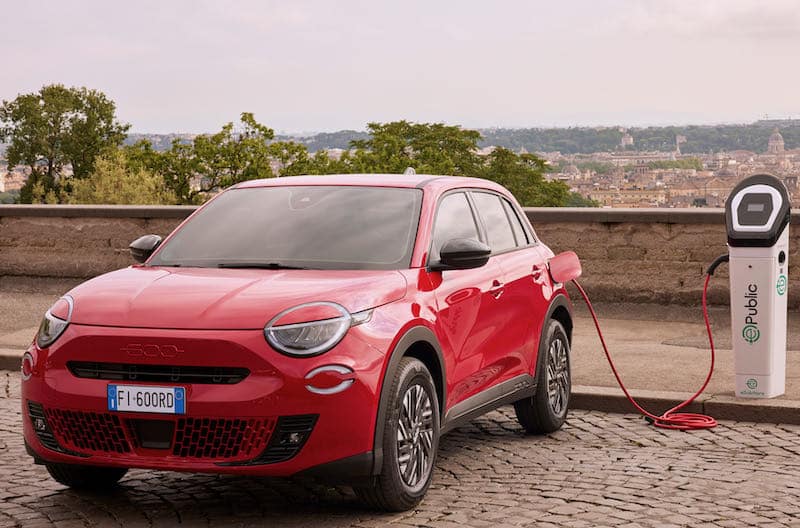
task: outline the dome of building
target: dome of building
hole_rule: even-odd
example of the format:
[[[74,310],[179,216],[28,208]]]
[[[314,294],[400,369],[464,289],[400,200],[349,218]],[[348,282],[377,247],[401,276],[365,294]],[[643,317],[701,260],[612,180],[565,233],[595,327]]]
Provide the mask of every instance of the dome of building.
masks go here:
[[[776,127],[769,138],[768,143],[768,147],[767,152],[771,154],[778,154],[784,152],[784,140],[777,127]]]

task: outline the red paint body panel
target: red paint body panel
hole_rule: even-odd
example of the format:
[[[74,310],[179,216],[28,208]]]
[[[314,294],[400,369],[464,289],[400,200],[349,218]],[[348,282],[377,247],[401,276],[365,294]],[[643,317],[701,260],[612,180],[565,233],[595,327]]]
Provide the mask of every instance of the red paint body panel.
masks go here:
[[[353,313],[404,298],[406,291],[405,279],[396,271],[274,270],[132,267],[106,274],[86,282],[70,292],[75,302],[72,321],[78,324],[127,327],[180,329],[261,330],[270,319],[282,311],[301,304],[321,300],[337,302]]]
[[[553,281],[560,283],[565,283],[580,277],[582,273],[582,268],[578,256],[572,250],[558,254],[549,261],[549,270]]]
[[[238,184],[238,188],[283,185],[366,185],[392,187],[420,187],[424,191],[415,245],[409,269],[380,271],[217,269],[134,266],[92,279],[69,292],[74,302],[73,316],[65,332],[48,348],[30,347],[34,360],[33,376],[22,384],[24,437],[38,459],[50,462],[283,476],[372,451],[381,393],[390,358],[403,334],[416,327],[425,327],[435,335],[442,352],[446,400],[442,415],[453,405],[520,374],[534,374],[541,330],[552,299],[567,292],[552,283],[545,264],[554,254],[540,243],[491,257],[487,265],[473,270],[429,271],[426,267],[437,204],[443,194],[454,189],[487,189],[500,194],[519,207],[509,192],[497,184],[478,179],[414,175],[348,175],[257,180]],[[166,449],[136,448],[132,423],[139,418],[177,422],[182,416],[115,412],[109,419],[107,388],[110,383],[186,388],[186,418],[215,420],[240,419],[275,425],[281,417],[316,415],[317,419],[307,440],[296,455],[282,462],[250,465],[223,465],[243,462],[242,455],[214,459],[179,456]],[[312,357],[289,357],[273,349],[264,338],[264,325],[283,311],[304,303],[334,302],[352,313],[373,309],[370,320],[350,329],[342,340],[328,352]],[[133,447],[124,453],[81,449],[85,457],[53,450],[40,441],[27,408],[29,401],[48,409],[104,417],[118,426]],[[227,384],[139,381],[115,381],[78,377],[67,362],[95,365],[124,364],[139,368],[166,368],[246,369],[250,373],[239,383]],[[291,312],[277,322],[282,325],[338,317],[338,311],[322,305]],[[315,394],[307,386],[327,390],[351,379],[353,383],[337,394]],[[344,367],[345,371],[327,371],[309,376],[314,369],[327,366]],[[56,316],[65,317],[65,306],[59,305]]]

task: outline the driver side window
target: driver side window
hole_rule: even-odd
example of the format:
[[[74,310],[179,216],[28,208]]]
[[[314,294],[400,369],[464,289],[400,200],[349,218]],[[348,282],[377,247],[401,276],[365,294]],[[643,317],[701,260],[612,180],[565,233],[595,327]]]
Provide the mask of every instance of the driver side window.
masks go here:
[[[479,240],[479,234],[471,208],[465,193],[460,192],[446,195],[440,202],[434,225],[430,258],[429,262],[438,262],[440,257],[440,251],[443,245],[448,241],[455,238],[459,238]]]

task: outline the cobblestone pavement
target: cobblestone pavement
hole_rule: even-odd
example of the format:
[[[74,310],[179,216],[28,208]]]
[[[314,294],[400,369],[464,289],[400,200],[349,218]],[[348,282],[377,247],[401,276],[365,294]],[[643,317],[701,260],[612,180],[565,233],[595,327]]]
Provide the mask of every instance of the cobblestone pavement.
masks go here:
[[[20,434],[19,389],[15,374],[0,371],[0,527],[157,526],[381,526],[385,525],[442,527],[481,526],[723,526],[800,526],[800,427],[726,422],[712,431],[685,433],[653,429],[634,416],[575,411],[562,431],[545,437],[524,437],[509,408],[494,412],[444,437],[433,483],[427,497],[415,512],[387,515],[363,509],[349,490],[303,482],[132,470],[119,488],[104,494],[78,494],[51,481],[42,467],[33,465],[24,452]]]

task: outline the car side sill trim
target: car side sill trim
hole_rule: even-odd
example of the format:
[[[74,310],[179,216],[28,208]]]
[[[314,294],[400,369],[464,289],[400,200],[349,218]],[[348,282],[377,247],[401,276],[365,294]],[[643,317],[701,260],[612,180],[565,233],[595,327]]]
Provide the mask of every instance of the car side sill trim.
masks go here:
[[[447,432],[467,423],[477,417],[508,403],[512,403],[521,399],[533,396],[536,390],[536,379],[528,374],[523,374],[493,386],[456,404],[447,411],[442,429],[442,434]]]

